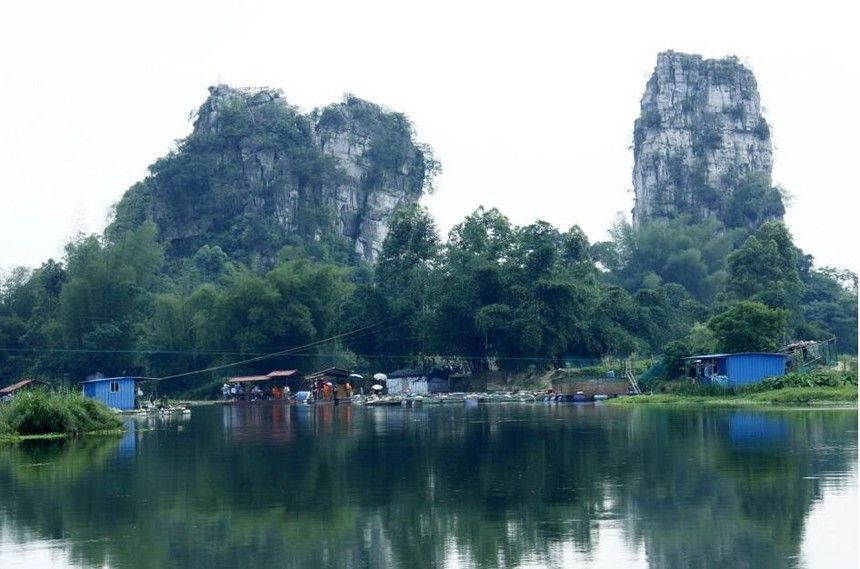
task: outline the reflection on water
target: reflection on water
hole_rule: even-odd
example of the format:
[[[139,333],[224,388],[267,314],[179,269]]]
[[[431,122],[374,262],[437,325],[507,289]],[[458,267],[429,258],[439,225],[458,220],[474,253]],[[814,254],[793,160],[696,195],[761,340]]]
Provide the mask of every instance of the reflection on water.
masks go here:
[[[425,407],[420,409],[268,405],[197,408],[189,418],[148,418],[121,437],[0,447],[0,566],[220,567],[261,566],[318,567],[632,567],[677,568],[857,566],[857,508],[844,508],[845,499],[857,496],[856,410],[745,411],[626,409],[586,405],[509,405]],[[819,547],[825,536],[841,548]]]

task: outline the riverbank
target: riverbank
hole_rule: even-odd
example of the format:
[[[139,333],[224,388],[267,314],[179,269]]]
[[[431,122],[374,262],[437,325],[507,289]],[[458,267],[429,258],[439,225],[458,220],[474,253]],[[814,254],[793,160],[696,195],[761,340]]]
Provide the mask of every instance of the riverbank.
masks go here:
[[[0,434],[0,445],[5,444],[18,444],[29,441],[39,441],[58,440],[72,438],[82,435],[89,436],[119,436],[125,432],[121,429],[113,429],[109,430],[103,430],[80,433],[51,433],[32,435]]]
[[[832,406],[857,407],[858,395],[857,386],[847,385],[838,387],[793,387],[753,392],[705,394],[671,393],[646,394],[641,396],[629,396],[606,399],[603,404],[618,406],[658,405],[734,407],[776,405]],[[513,402],[530,403],[541,401],[548,396],[542,391],[532,392],[507,393],[491,392],[447,395],[428,395],[413,397],[386,396],[376,402],[359,395],[341,403],[348,404],[382,406],[418,403],[429,405],[458,403],[462,404],[468,399],[480,403],[509,403]],[[233,401],[198,401],[181,401],[185,407],[221,405],[234,405]],[[251,405],[273,403],[270,401],[240,402]]]
[[[662,405],[684,406],[731,407],[787,405],[819,406],[824,407],[836,406],[857,407],[858,395],[857,386],[846,385],[838,387],[793,387],[748,393],[704,395],[668,393],[626,397],[608,400],[606,404],[616,406]]]

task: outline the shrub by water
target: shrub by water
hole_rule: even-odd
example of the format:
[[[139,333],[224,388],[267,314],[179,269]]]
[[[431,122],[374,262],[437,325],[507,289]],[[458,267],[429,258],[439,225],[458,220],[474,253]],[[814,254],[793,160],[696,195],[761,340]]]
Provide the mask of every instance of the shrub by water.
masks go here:
[[[43,390],[34,390],[18,394],[9,402],[0,407],[0,432],[5,430],[20,435],[33,435],[59,433],[64,434],[79,434],[88,432],[117,429],[121,427],[121,422],[109,408],[101,403],[72,392],[51,392]]]

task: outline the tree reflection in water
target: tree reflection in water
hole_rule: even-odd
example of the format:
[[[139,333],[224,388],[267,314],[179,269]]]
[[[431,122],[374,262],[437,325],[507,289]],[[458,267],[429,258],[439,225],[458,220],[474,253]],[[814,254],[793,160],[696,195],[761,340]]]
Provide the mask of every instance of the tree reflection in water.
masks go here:
[[[464,566],[507,567],[529,562],[561,566],[562,545],[587,553],[595,549],[601,520],[617,520],[631,546],[644,546],[651,567],[786,567],[798,556],[806,516],[822,492],[818,476],[846,473],[856,461],[856,411],[740,411],[637,409],[585,406],[512,405],[376,409],[345,406],[296,407],[259,405],[195,408],[190,421],[161,423],[155,430],[134,432],[134,444],[101,438],[0,448],[0,517],[3,533],[18,539],[63,540],[73,563],[86,566],[149,567],[325,566],[348,567],[440,567],[455,550]]]

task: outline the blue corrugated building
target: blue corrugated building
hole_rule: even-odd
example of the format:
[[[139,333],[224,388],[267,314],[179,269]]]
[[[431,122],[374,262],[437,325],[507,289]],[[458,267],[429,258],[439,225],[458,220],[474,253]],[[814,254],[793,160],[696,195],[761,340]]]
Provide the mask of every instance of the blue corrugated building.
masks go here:
[[[692,356],[685,358],[691,371],[691,377],[695,377],[699,383],[709,384],[714,383],[730,386],[738,386],[758,382],[767,377],[783,376],[786,372],[787,355],[776,353],[750,352],[748,353],[720,354],[708,354]]]
[[[104,378],[94,379],[82,382],[83,394],[86,397],[98,400],[113,408],[121,410],[131,410],[135,408],[135,379],[131,377],[115,377],[113,378]]]

